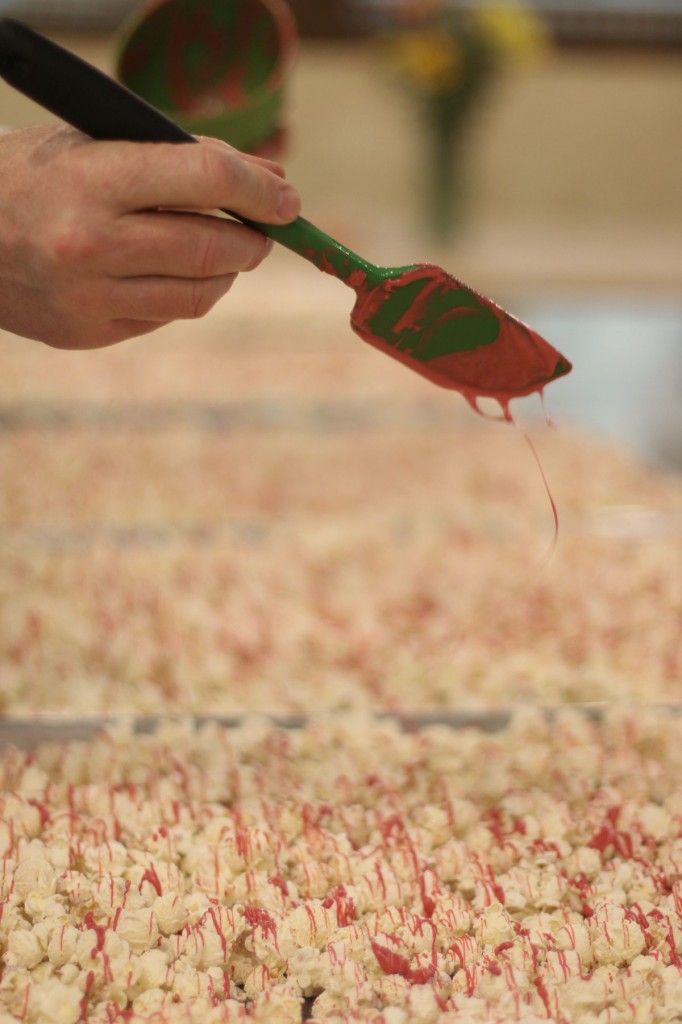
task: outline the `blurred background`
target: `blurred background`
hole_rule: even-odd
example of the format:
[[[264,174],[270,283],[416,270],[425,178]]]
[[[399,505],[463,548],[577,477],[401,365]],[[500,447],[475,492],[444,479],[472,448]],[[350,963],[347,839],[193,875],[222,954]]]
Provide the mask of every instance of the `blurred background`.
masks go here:
[[[594,430],[621,437],[655,462],[678,466],[682,460],[682,76],[682,2],[668,0],[533,0],[524,6],[421,0],[290,0],[299,40],[293,65],[288,65],[276,153],[303,194],[306,216],[377,263],[436,262],[510,306],[573,358],[577,370],[553,397],[552,410]],[[123,31],[141,8],[134,0],[0,0],[0,13],[24,18],[114,74]],[[0,82],[0,121],[15,126],[47,117]]]
[[[353,298],[339,283],[278,246],[260,270],[243,276],[210,315],[98,353],[58,352],[0,333],[0,710],[91,709],[296,710],[352,704],[413,708],[610,699],[679,700],[682,659],[682,8],[681,0],[529,0],[525,5],[413,0],[251,0],[281,24],[271,72],[260,78],[245,121],[226,119],[226,134],[257,128],[252,148],[279,158],[303,196],[303,215],[374,263],[436,262],[526,320],[574,362],[573,374],[549,387],[545,402],[558,431],[548,431],[539,401],[524,401],[516,412],[534,444],[559,512],[559,543],[542,571],[536,567],[552,543],[552,514],[538,469],[519,433],[475,416],[460,397],[440,390],[360,342],[347,325]],[[179,22],[139,29],[167,5],[120,0],[0,0],[0,14],[21,18],[163,104],[172,106],[174,85],[164,62],[165,32],[182,32],[200,0],[175,0]],[[0,122],[11,128],[51,119],[0,81]],[[219,90],[192,107],[168,111],[178,119],[222,117]],[[244,2],[216,0],[217,12]]]

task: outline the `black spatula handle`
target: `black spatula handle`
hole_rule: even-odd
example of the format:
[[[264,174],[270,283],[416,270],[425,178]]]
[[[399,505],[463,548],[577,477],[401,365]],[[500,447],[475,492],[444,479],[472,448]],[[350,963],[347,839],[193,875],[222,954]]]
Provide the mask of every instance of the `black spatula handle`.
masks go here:
[[[194,142],[194,137],[126,88],[61,46],[13,19],[3,18],[0,22],[0,74],[10,85],[60,118],[94,139],[142,142]]]

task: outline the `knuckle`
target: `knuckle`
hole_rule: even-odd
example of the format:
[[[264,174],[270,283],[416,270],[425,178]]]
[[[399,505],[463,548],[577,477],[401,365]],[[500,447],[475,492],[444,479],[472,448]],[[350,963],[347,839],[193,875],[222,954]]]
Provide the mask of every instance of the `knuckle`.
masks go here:
[[[233,154],[227,149],[223,150],[209,144],[200,145],[196,147],[199,151],[200,167],[201,174],[209,189],[216,192],[224,191],[227,196],[234,189],[237,178],[237,171]]]
[[[252,246],[252,257],[245,269],[250,270],[256,269],[265,259],[271,250],[272,246],[272,242],[264,235],[260,235],[254,232],[254,240]]]
[[[255,200],[258,209],[262,211],[262,215],[270,217],[276,210],[279,198],[279,186],[275,178],[269,173],[259,168],[254,168],[255,173],[254,176]]]
[[[80,267],[90,264],[97,255],[98,247],[96,240],[91,230],[77,222],[70,220],[56,225],[52,232],[48,235],[46,243],[46,254],[49,264],[58,268]]]
[[[199,319],[205,316],[210,310],[216,301],[216,297],[214,291],[209,282],[198,280],[194,280],[189,292],[189,299],[187,317],[189,319]]]
[[[203,155],[203,171],[209,184],[215,189],[216,193],[224,196],[224,206],[229,207],[234,202],[244,208],[243,212],[253,217],[270,217],[277,207],[281,182],[276,175],[264,167],[250,161],[236,151],[205,145]]]
[[[207,281],[194,281],[190,293],[189,310],[184,319],[199,319],[206,315],[220,299],[229,291],[238,275],[234,272],[217,277]]]
[[[223,260],[223,246],[221,237],[219,233],[211,230],[200,233],[197,239],[194,262],[196,277],[207,278],[215,276],[221,272]]]

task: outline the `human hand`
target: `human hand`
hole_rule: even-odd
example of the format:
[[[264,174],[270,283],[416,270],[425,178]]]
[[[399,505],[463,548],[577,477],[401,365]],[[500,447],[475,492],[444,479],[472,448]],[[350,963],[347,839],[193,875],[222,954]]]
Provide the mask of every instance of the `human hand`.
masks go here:
[[[285,182],[282,168],[270,161],[240,153],[219,141],[206,139],[196,144],[97,142],[63,126],[42,126],[12,132],[0,139],[0,328],[61,348],[80,349],[101,347],[154,330],[174,320],[201,318],[229,290],[238,272],[255,269],[269,252],[272,244],[263,234],[233,220],[200,213],[225,207],[251,220],[280,225],[295,219],[301,206],[297,192]]]

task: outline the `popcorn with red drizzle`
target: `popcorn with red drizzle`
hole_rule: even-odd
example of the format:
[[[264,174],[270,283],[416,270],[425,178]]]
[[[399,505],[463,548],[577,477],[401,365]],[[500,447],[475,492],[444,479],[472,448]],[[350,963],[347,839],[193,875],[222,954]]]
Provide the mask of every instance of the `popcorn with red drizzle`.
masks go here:
[[[433,727],[406,733],[399,724],[358,714],[336,715],[287,732],[260,718],[232,728],[163,722],[153,735],[137,735],[124,726],[85,743],[43,744],[31,753],[0,751],[0,1022],[125,1024],[326,1021],[419,1024],[506,1021],[596,1024],[632,1021],[656,1024],[682,1017],[682,822],[680,722],[665,713],[610,711],[600,724],[566,709],[551,722],[539,712],[520,712],[497,734]]]

